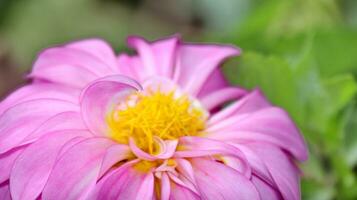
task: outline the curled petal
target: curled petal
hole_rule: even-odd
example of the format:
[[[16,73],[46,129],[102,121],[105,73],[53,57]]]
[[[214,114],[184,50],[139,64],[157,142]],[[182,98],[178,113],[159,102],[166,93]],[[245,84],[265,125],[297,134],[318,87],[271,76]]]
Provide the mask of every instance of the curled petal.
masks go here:
[[[105,135],[109,132],[106,121],[106,116],[113,110],[115,105],[116,105],[128,95],[133,92],[142,88],[138,83],[131,79],[124,76],[116,75],[118,76],[110,76],[99,79],[93,82],[87,86],[84,90],[81,95],[80,102],[82,117],[85,123],[90,130],[96,135]]]
[[[142,150],[138,147],[136,146],[135,141],[131,138],[130,137],[129,144],[129,145],[133,153],[139,158],[145,160],[153,161],[159,159],[167,159],[171,157],[172,157],[175,152],[178,142],[177,140],[168,140],[164,141],[161,139],[157,137],[154,137],[154,141],[158,144],[160,148],[160,152],[156,155],[152,155]]]

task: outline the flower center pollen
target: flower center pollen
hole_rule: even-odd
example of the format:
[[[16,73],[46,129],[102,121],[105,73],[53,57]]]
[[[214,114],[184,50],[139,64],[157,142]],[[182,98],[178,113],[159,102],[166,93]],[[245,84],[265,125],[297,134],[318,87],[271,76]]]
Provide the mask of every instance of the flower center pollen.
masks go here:
[[[198,135],[204,130],[206,117],[203,109],[196,106],[192,103],[194,102],[184,95],[177,97],[176,98],[175,91],[164,93],[159,90],[154,92],[150,91],[145,94],[142,92],[138,92],[127,97],[126,101],[118,105],[116,109],[108,115],[107,120],[110,130],[111,137],[119,143],[128,144],[130,138],[134,139],[137,146],[143,150],[152,154],[156,154],[159,150],[154,138],[158,137],[164,140],[170,140],[177,139],[183,136],[193,136]]]

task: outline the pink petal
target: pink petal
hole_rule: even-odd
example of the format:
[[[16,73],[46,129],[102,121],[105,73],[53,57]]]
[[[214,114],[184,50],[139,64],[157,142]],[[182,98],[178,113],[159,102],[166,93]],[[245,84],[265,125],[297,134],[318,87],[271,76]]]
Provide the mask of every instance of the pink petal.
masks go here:
[[[177,150],[174,156],[180,158],[189,158],[207,156],[216,156],[214,155],[223,156],[228,156],[236,160],[241,164],[239,169],[237,168],[240,172],[244,174],[245,176],[250,177],[251,171],[250,167],[244,154],[237,148],[229,144],[216,140],[198,137],[181,137],[178,144],[184,148],[184,150]]]
[[[128,37],[128,45],[136,49],[138,53],[141,60],[143,66],[141,70],[145,70],[145,76],[148,77],[153,75],[157,75],[166,77],[171,78],[172,76],[175,62],[177,47],[180,39],[177,37],[173,37],[157,41],[150,44],[144,39],[140,37],[134,36],[130,36],[132,37]]]
[[[186,91],[194,96],[198,95],[204,85],[218,66],[228,57],[234,56],[238,55],[240,51],[236,48],[232,46],[208,45],[185,44],[180,46],[177,55],[176,67],[174,78],[178,83]]]
[[[18,104],[10,108],[3,113],[0,117],[0,153],[3,153],[15,147],[20,144],[22,140],[35,130],[42,124],[52,117],[60,113],[78,110],[78,106],[72,103],[60,100],[48,99],[41,99],[37,100],[32,100]]]
[[[31,78],[49,81],[51,82],[64,84],[70,86],[80,88],[84,87],[85,85],[99,77],[116,74],[109,66],[96,56],[94,56],[86,51],[81,50],[73,48],[65,47],[54,47],[56,48],[51,48],[44,51],[40,54],[34,65],[32,73],[29,75]]]
[[[161,181],[160,186],[161,190],[160,194],[161,193],[160,199],[163,200],[170,200],[170,180],[166,173],[162,173],[161,177]]]
[[[254,90],[243,98],[239,100],[212,116],[209,120],[209,126],[212,126],[213,124],[220,123],[224,123],[228,118],[233,116],[252,112],[271,106],[271,104],[270,104],[259,90]]]
[[[3,200],[12,200],[9,188],[9,184],[6,182],[1,184],[0,185],[0,199]]]
[[[77,103],[79,99],[79,91],[71,88],[61,86],[54,84],[42,83],[37,84],[33,84],[22,87],[17,90],[11,94],[5,99],[1,101],[0,108],[0,115],[7,109],[15,105],[26,101],[46,98],[47,100],[48,98],[74,102],[72,103]]]
[[[99,174],[99,178],[101,178],[112,166],[121,161],[132,156],[130,149],[127,145],[124,145],[118,144],[108,148],[106,153],[103,159],[103,161],[101,165],[100,173]]]
[[[233,145],[241,150],[245,155],[248,161],[248,162],[252,169],[252,173],[271,185],[275,185],[275,182],[270,173],[268,168],[267,167],[259,154],[248,147],[244,144],[231,144]]]
[[[287,155],[280,149],[272,145],[260,143],[255,143],[247,145],[252,151],[256,152],[256,154],[260,156],[261,160],[264,162],[275,182],[277,188],[279,188],[280,192],[285,199],[297,200],[301,198],[300,195],[299,171],[292,161],[290,160],[288,155]]]
[[[229,85],[228,81],[225,78],[220,68],[216,68],[213,73],[209,76],[207,80],[201,89],[198,95],[199,98],[201,98],[217,90],[223,89],[224,87],[228,87]]]
[[[191,164],[188,160],[184,159],[175,159],[175,160],[177,163],[177,169],[180,174],[181,174],[193,184],[196,185],[196,181],[194,176],[194,172],[195,173]],[[196,190],[191,188],[191,190],[195,191]]]
[[[25,138],[20,144],[27,144],[37,140],[39,138],[40,138],[45,135],[52,132],[64,130],[83,130],[87,129],[82,120],[81,115],[79,112],[69,111],[71,112],[66,112],[60,113],[50,118],[42,124],[34,131]]]
[[[180,185],[176,184],[172,184],[175,185],[171,188],[170,195],[170,200],[201,200],[202,198],[198,195],[193,192],[189,189]]]
[[[268,184],[258,177],[254,176],[252,176],[252,181],[255,186],[257,189],[259,193],[261,199],[274,200],[281,200],[283,199],[278,191]]]
[[[66,45],[66,47],[80,50],[88,53],[97,58],[102,62],[105,63],[108,68],[113,71],[118,71],[115,54],[113,50],[109,44],[105,41],[101,39],[87,39],[85,40],[79,41]]]
[[[36,80],[43,80],[57,84],[64,85],[78,89],[80,89],[84,87],[90,82],[96,80],[99,76],[97,75],[85,68],[75,67],[71,65],[61,64],[63,65],[57,65],[40,69],[36,69],[36,71],[32,71],[32,73],[27,77]]]
[[[142,86],[144,89],[145,90],[150,90],[154,91],[159,90],[163,92],[170,92],[174,91],[178,93],[182,94],[182,92],[178,86],[170,79],[163,77],[157,76],[153,76],[143,81]]]
[[[164,141],[161,139],[157,137],[156,136],[155,140],[158,144],[160,147],[160,153],[159,153],[156,155],[152,155],[142,150],[138,147],[136,145],[133,139],[131,138],[130,137],[129,144],[129,145],[133,154],[134,154],[139,158],[145,160],[153,161],[159,159],[167,159],[171,157],[172,157],[175,152],[178,142],[177,140],[168,140]]]
[[[0,183],[2,183],[8,180],[10,176],[11,172],[13,166],[15,161],[21,153],[25,150],[26,146],[21,146],[23,147],[18,147],[11,150],[5,153],[1,154],[0,155]]]
[[[221,106],[225,103],[229,102],[227,101],[235,100],[243,96],[247,93],[245,90],[235,87],[225,87],[227,88],[220,89],[207,95],[202,98],[201,97],[201,102],[203,105],[207,110],[211,110],[219,106]]]
[[[119,74],[121,74],[129,77],[135,80],[140,81],[146,78],[144,73],[143,72],[142,65],[138,60],[140,59],[137,57],[131,57],[128,55],[123,53],[118,56],[117,61],[119,70]]]
[[[95,185],[98,179],[102,163],[107,151],[107,149],[116,144],[109,139],[96,137],[96,138],[87,139],[74,145],[66,151],[56,163],[52,171],[42,194],[43,199],[53,200],[60,199],[65,199],[72,200],[81,198],[85,198]]]
[[[195,172],[195,177],[197,181],[197,186],[203,199],[211,200],[237,199],[248,200],[259,200],[260,198],[258,193],[256,189],[249,179],[244,176],[235,170],[220,163],[206,159],[194,158],[196,159],[192,159],[192,164],[194,168]]]
[[[116,76],[112,76],[104,77],[93,82],[88,85],[84,90],[82,94],[80,99],[81,109],[82,116],[85,123],[90,130],[96,135],[105,135],[109,132],[106,121],[106,115],[113,110],[115,106],[129,94],[137,90],[141,90],[141,86],[133,80],[123,76],[118,75]]]
[[[234,124],[228,126],[224,129],[213,133],[208,135],[208,137],[221,140],[226,141],[241,143],[245,141],[268,142],[276,145],[286,150],[292,154],[295,158],[302,161],[307,159],[308,155],[307,148],[302,136],[297,128],[293,122],[285,111],[279,108],[274,107],[270,107],[250,114],[250,115],[245,118],[240,120],[236,120]]]
[[[13,167],[10,179],[10,183],[11,191],[13,199],[22,199],[26,200],[31,199],[36,199],[38,195],[42,192],[61,149],[67,142],[75,138],[83,138],[91,136],[91,133],[87,131],[82,131],[76,130],[74,131],[62,131],[51,134],[37,141],[29,146],[17,159]]]
[[[116,169],[111,173],[106,176],[100,180],[95,189],[91,194],[88,199],[111,199],[124,200],[133,199],[148,200],[152,200],[154,195],[154,177],[152,173],[143,173],[135,170],[131,168],[133,163],[128,163]]]

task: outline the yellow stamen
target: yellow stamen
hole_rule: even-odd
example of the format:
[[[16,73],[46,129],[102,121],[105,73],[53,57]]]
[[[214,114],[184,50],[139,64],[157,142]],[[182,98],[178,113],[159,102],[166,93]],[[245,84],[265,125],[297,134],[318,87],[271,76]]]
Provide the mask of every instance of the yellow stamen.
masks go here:
[[[111,113],[107,116],[107,123],[109,124],[111,137],[119,143],[128,144],[129,138],[133,138],[137,146],[143,150],[151,154],[157,154],[160,150],[154,139],[155,136],[165,140],[177,139],[183,136],[191,136],[198,135],[204,129],[205,117],[203,110],[193,106],[192,102],[188,97],[183,95],[179,97],[175,97],[175,91],[165,93],[159,90],[155,92],[148,91],[148,94],[138,92],[128,97],[126,101]]]
[[[154,162],[143,160],[139,162],[134,165],[133,168],[138,171],[143,172],[145,173],[150,171],[152,169],[158,165],[158,162]]]

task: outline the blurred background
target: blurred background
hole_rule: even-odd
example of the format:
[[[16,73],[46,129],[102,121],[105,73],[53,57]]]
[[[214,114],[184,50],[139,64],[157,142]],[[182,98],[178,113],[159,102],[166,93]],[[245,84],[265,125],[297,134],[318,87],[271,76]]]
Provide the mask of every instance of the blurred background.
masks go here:
[[[309,145],[311,155],[309,161],[303,164],[302,198],[310,200],[357,199],[357,73],[357,0],[351,0],[174,0],[46,0],[0,0],[0,99],[12,90],[24,83],[24,76],[30,69],[33,61],[40,50],[47,47],[86,37],[100,37],[110,42],[117,51],[127,50],[125,46],[125,38],[131,34],[141,35],[151,40],[177,33],[181,34],[186,41],[231,43],[240,46],[244,51],[243,55],[226,63],[224,69],[230,81],[248,88],[260,87],[274,104],[284,107],[294,119],[303,132]]]

